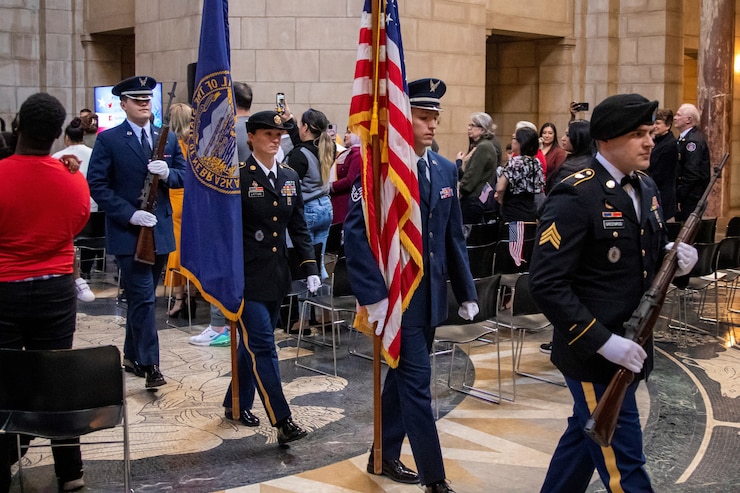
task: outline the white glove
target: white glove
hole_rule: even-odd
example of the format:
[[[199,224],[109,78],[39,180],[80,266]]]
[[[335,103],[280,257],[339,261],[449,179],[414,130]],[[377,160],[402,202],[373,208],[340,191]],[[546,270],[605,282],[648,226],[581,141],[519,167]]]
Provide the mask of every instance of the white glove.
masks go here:
[[[467,301],[463,302],[458,311],[458,315],[462,318],[466,320],[472,321],[479,312],[479,308],[477,303],[473,301]]]
[[[647,358],[647,354],[641,346],[633,341],[613,333],[607,341],[597,352],[606,359],[611,362],[619,365],[634,373],[639,373],[642,369],[644,360]]]
[[[168,178],[170,171],[168,166],[166,162],[162,160],[156,160],[150,162],[147,167],[149,172],[153,174],[158,175],[161,179],[165,180]]]
[[[307,278],[307,286],[309,291],[313,294],[315,294],[322,284],[320,279],[319,276],[315,275],[309,275]]]
[[[677,277],[683,276],[689,274],[697,262],[698,260],[698,253],[695,247],[682,242],[677,245],[677,260],[678,268],[675,275]],[[666,245],[666,250],[671,250],[675,242],[671,242]]]
[[[157,223],[157,219],[155,215],[149,212],[142,210],[136,210],[129,220],[130,223],[137,226],[154,227]]]
[[[368,320],[370,324],[377,322],[375,333],[378,337],[382,334],[388,309],[389,302],[387,297],[380,301],[365,307],[368,313]]]

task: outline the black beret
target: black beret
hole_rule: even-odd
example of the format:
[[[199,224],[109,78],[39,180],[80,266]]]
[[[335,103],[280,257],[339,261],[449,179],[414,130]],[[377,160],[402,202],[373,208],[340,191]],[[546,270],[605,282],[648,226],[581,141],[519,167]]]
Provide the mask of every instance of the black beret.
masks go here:
[[[248,134],[249,133],[253,133],[259,129],[273,129],[288,130],[293,128],[292,123],[284,122],[282,120],[277,112],[272,110],[268,110],[251,114],[246,124]]]
[[[446,93],[446,85],[442,80],[429,78],[416,80],[408,83],[409,96],[410,106],[420,108],[438,111],[441,111],[440,102],[440,98]]]
[[[147,101],[145,100],[150,100],[153,94],[153,89],[157,86],[157,81],[153,77],[147,76],[135,76],[123,80],[114,86],[111,91],[113,95],[121,97],[124,96],[133,99]]]
[[[606,98],[594,108],[590,122],[590,133],[592,138],[596,140],[610,140],[626,134],[643,125],[653,125],[655,112],[658,106],[658,101],[651,101],[638,94],[618,94]]]

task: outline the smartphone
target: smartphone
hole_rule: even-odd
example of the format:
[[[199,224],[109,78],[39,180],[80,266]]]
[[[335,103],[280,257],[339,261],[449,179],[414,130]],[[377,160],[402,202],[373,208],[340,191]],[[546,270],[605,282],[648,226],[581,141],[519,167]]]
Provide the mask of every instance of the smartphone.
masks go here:
[[[285,109],[285,97],[284,93],[280,92],[276,93],[276,110],[278,114],[280,114],[284,113]]]
[[[574,111],[578,112],[583,111],[588,111],[589,109],[589,103],[587,102],[579,102],[574,105]]]

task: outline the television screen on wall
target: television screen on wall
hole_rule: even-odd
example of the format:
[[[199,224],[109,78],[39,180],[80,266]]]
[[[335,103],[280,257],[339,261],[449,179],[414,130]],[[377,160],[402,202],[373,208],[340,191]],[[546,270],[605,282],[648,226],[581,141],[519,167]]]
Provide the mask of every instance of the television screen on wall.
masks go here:
[[[114,96],[111,91],[114,86],[96,86],[94,89],[95,105],[94,111],[98,116],[98,132],[117,126],[125,120],[126,116],[120,105],[120,100],[118,96]],[[158,82],[153,92],[152,105],[152,111],[154,118],[154,125],[160,127],[163,121],[162,108],[162,84]]]

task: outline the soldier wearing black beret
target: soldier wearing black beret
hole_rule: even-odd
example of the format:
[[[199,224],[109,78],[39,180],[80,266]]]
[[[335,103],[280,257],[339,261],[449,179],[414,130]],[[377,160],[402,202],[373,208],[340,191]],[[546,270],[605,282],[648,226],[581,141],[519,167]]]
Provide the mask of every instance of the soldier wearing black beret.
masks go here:
[[[643,348],[626,335],[623,325],[638,305],[642,295],[649,287],[660,265],[666,243],[664,220],[656,185],[646,172],[653,143],[652,133],[653,114],[659,103],[635,94],[620,94],[606,98],[593,110],[590,133],[599,148],[589,167],[571,175],[552,189],[542,212],[530,269],[532,294],[554,327],[551,360],[563,374],[574,401],[573,414],[553,456],[542,490],[546,492],[584,492],[588,486],[595,468],[610,491],[652,491],[642,450],[642,437],[635,394],[639,381],[648,375],[653,365],[652,340]],[[603,448],[586,436],[583,427],[614,374],[621,365],[637,375],[636,381],[627,391],[611,446]],[[679,275],[687,273],[696,261],[696,250],[687,245],[678,245]]]

